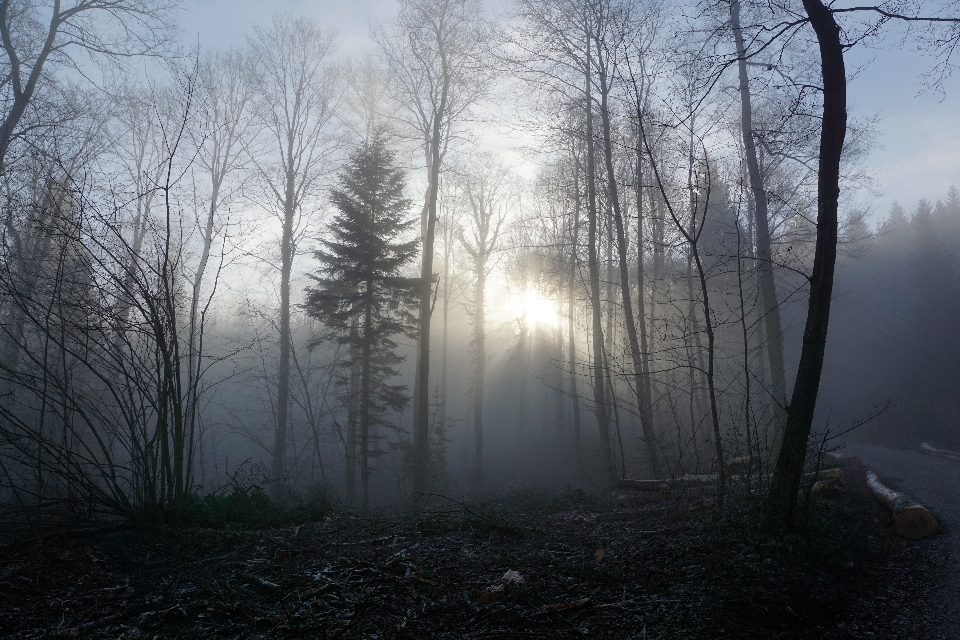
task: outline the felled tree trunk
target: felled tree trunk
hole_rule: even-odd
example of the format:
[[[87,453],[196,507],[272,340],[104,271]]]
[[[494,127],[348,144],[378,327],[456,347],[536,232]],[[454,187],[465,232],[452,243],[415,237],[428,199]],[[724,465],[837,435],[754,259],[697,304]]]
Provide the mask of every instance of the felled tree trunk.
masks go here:
[[[894,531],[903,537],[915,539],[923,538],[935,534],[940,528],[937,520],[927,509],[904,494],[893,490],[882,484],[874,472],[868,471],[866,475],[867,485],[879,501],[889,508],[893,512]]]
[[[920,445],[921,451],[925,454],[948,459],[960,461],[960,453],[943,449],[939,449],[932,446],[925,442]]]
[[[689,475],[679,476],[681,477],[649,480],[645,480],[626,478],[619,481],[618,485],[621,490],[632,491],[665,491],[708,486],[716,484],[720,475],[712,474]],[[818,484],[839,484],[843,482],[843,474],[841,468],[831,468],[815,472],[803,473],[802,479],[808,481],[814,481]],[[743,482],[747,480],[747,475],[728,475],[725,479],[732,483]]]

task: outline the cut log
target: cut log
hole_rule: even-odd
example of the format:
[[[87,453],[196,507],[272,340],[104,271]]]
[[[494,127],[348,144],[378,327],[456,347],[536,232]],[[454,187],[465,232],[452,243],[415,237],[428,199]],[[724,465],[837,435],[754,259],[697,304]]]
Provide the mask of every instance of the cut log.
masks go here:
[[[715,474],[705,474],[701,475],[686,475],[674,478],[647,480],[625,478],[620,480],[619,488],[625,491],[664,492],[668,491],[709,487],[717,483],[719,477]],[[842,482],[843,477],[841,468],[833,468],[804,474],[804,480],[810,480]],[[748,480],[746,475],[731,475],[727,478],[730,483],[744,482]]]
[[[665,491],[708,486],[717,482],[718,476],[714,474],[706,475],[687,475],[675,478],[648,480],[630,479],[626,478],[620,480],[619,484],[620,490],[641,491]]]
[[[843,473],[840,468],[824,469],[818,474],[810,473],[805,475],[806,478],[815,480],[811,487],[811,492],[818,494],[837,490],[843,483]]]
[[[936,518],[924,507],[901,492],[894,491],[882,483],[874,472],[868,471],[866,475],[867,485],[880,502],[892,511],[895,532],[903,537],[915,539],[923,538],[935,534],[939,529],[939,524]]]
[[[858,456],[852,455],[844,455],[837,452],[826,452],[824,455],[824,463],[830,466],[839,466],[843,468],[851,468],[856,471],[862,470],[863,464],[862,460]]]
[[[944,449],[935,448],[923,441],[920,446],[921,451],[925,454],[957,461],[960,461],[960,453]]]
[[[843,473],[841,468],[837,467],[835,468],[823,469],[818,472],[812,472],[804,474],[804,479],[808,480],[815,479],[819,482],[843,482]]]
[[[242,582],[256,586],[265,591],[275,591],[279,589],[279,585],[258,577],[249,573],[241,571],[236,574],[237,579]]]

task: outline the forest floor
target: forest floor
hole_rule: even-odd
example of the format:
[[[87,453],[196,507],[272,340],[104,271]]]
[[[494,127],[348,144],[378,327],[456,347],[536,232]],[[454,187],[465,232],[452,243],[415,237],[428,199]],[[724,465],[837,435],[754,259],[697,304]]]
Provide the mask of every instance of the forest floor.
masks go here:
[[[812,499],[804,531],[776,542],[756,531],[756,504],[736,496],[723,514],[697,497],[666,496],[644,505],[576,490],[550,495],[522,490],[483,502],[465,503],[439,498],[408,512],[371,514],[336,508],[315,521],[280,527],[255,528],[235,526],[137,529],[83,538],[21,542],[0,552],[0,637],[205,638],[597,638],[735,638],[739,639],[937,637],[924,632],[934,624],[915,605],[929,599],[940,581],[944,537],[911,543],[894,537],[888,517],[857,479],[849,479],[841,490]]]

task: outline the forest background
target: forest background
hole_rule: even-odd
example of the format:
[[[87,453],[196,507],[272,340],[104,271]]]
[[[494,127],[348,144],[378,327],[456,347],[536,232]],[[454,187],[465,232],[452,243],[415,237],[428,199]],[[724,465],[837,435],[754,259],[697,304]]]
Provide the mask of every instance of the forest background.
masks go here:
[[[799,7],[730,3],[685,7],[643,3],[534,1],[491,7],[453,0],[410,1],[375,7],[369,38],[336,25],[290,14],[259,18],[231,48],[189,47],[173,23],[182,8],[166,3],[78,3],[50,22],[50,6],[1,2],[7,68],[3,160],[5,198],[2,291],[0,498],[12,528],[112,513],[136,520],[180,520],[194,496],[250,483],[284,504],[315,496],[376,505],[430,492],[458,494],[516,485],[561,486],[717,471],[736,459],[761,479],[771,468],[799,353],[816,219],[819,68],[813,34],[801,28],[767,48],[765,35]],[[815,435],[822,442],[873,416],[858,433],[890,444],[960,446],[954,423],[960,342],[950,329],[959,309],[960,194],[948,184],[909,183],[906,210],[878,195],[898,189],[868,163],[882,124],[853,108],[844,152],[840,260]],[[357,342],[336,340],[304,303],[322,265],[313,252],[330,239],[331,193],[353,154],[380,134],[387,140],[406,179],[412,229],[403,240],[432,239],[403,275],[426,283],[392,352],[398,370],[389,382],[407,395],[378,408],[377,424],[361,419]],[[847,34],[877,46],[916,41],[934,55],[918,87],[948,92],[951,60],[928,30],[876,36],[874,23],[849,21]],[[745,130],[742,74],[738,79],[737,32],[757,49],[744,59],[754,127]],[[956,175],[957,163],[935,156],[924,176]],[[766,234],[759,226],[756,177],[763,182]],[[734,5],[744,15],[738,28],[730,21]],[[244,12],[222,13],[225,26]]]

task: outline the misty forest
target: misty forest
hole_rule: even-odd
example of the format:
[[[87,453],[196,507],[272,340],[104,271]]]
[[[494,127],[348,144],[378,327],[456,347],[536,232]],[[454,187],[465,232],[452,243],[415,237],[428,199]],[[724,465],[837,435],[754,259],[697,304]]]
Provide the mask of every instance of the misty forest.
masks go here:
[[[183,7],[172,0],[0,0],[0,190],[0,530],[2,591],[17,594],[0,612],[3,637],[464,637],[767,638],[956,637],[960,603],[930,610],[927,594],[960,584],[959,543],[948,530],[958,507],[924,491],[958,489],[960,380],[960,189],[929,182],[924,199],[877,207],[878,196],[898,189],[875,180],[867,158],[877,145],[877,117],[847,100],[858,71],[844,57],[859,48],[918,47],[930,64],[915,71],[929,91],[946,91],[960,37],[960,8],[955,3],[663,2],[652,0],[399,0],[370,22],[365,41],[343,36],[336,22],[277,12],[225,48],[213,48],[178,30]]]

